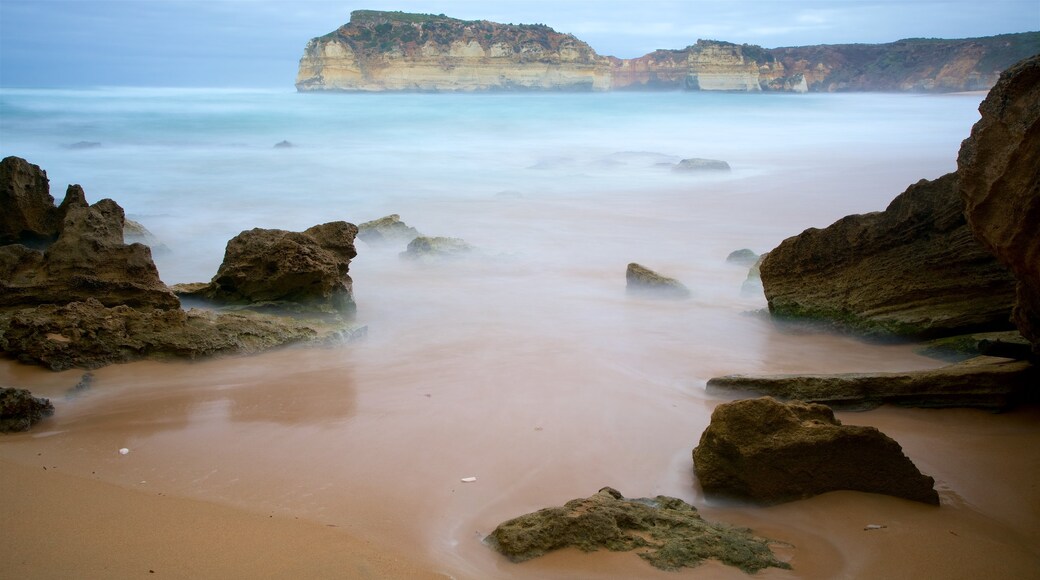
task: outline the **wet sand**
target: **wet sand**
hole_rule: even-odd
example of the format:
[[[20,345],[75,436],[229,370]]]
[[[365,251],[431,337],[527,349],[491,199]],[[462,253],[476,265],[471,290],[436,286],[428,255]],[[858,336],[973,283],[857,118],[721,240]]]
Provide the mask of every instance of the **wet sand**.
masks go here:
[[[743,572],[714,563],[672,574],[654,570],[633,554],[561,552],[513,565],[481,542],[500,521],[613,486],[629,497],[672,495],[694,503],[707,518],[747,526],[784,544],[776,549],[795,569],[762,571],[760,578],[1030,578],[1040,565],[1040,408],[997,415],[969,410],[931,411],[884,408],[840,417],[850,423],[875,425],[898,441],[923,472],[935,477],[943,505],[938,508],[870,494],[840,492],[766,509],[706,501],[696,486],[690,455],[720,398],[706,394],[705,380],[720,374],[908,370],[940,366],[905,344],[868,344],[846,336],[779,328],[758,313],[765,299],[739,291],[747,270],[724,262],[726,254],[740,247],[768,249],[802,225],[823,225],[858,208],[879,208],[905,187],[909,167],[859,180],[838,165],[802,189],[797,168],[783,178],[709,182],[701,190],[591,197],[416,201],[400,208],[404,220],[433,235],[457,235],[483,249],[482,258],[442,264],[418,264],[397,260],[397,250],[362,247],[351,267],[361,323],[369,325],[369,339],[357,344],[289,348],[258,356],[193,362],[140,362],[97,369],[90,390],[72,393],[82,371],[55,373],[0,360],[0,384],[24,387],[53,400],[58,411],[31,432],[0,438],[5,522],[12,518],[24,556],[7,541],[0,550],[0,567],[24,577],[64,577],[71,570],[111,577],[165,572],[174,577],[421,577],[440,573],[456,578],[744,578]],[[624,269],[634,260],[688,283],[695,295],[688,301],[658,301],[625,295]],[[825,193],[841,183],[849,195],[827,205]],[[784,194],[781,210],[757,211]]]

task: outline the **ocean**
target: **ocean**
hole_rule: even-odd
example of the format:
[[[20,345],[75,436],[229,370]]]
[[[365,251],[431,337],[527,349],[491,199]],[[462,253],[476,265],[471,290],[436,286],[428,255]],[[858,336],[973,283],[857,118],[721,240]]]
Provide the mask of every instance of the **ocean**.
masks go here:
[[[361,241],[350,270],[365,340],[357,343],[285,349],[264,355],[195,362],[142,362],[99,369],[87,395],[63,397],[80,372],[50,373],[3,362],[0,382],[20,384],[55,400],[57,414],[40,431],[5,444],[4,458],[29,464],[36,452],[61,456],[63,471],[148,490],[325,523],[424,559],[456,578],[645,577],[655,573],[642,562],[568,554],[515,566],[480,542],[502,520],[613,486],[629,497],[672,495],[693,502],[711,516],[766,530],[795,546],[785,553],[803,571],[855,576],[862,524],[846,517],[917,517],[916,507],[852,495],[797,503],[783,510],[761,511],[704,499],[692,476],[690,454],[720,398],[704,390],[709,377],[732,373],[855,372],[922,369],[942,364],[914,353],[913,345],[866,343],[847,336],[777,327],[762,312],[767,303],[760,291],[744,291],[747,267],[726,263],[727,254],[743,247],[761,253],[809,227],[824,227],[847,214],[880,211],[910,184],[955,170],[958,147],[976,120],[982,95],[627,93],[587,94],[298,94],[290,91],[98,88],[81,90],[0,89],[0,156],[18,155],[46,170],[58,202],[70,182],[83,185],[89,202],[112,197],[163,244],[153,255],[167,284],[210,280],[221,261],[226,240],[251,227],[299,230],[336,219],[359,223],[394,213],[426,235],[460,237],[478,249],[471,259],[419,264],[397,258],[403,247],[372,247]],[[945,525],[987,525],[1013,538],[1022,527],[963,467],[959,435],[935,411],[883,411],[844,416],[856,424],[881,424],[960,507],[920,526],[909,538],[947,537]],[[693,293],[686,301],[662,301],[625,294],[625,268],[634,261],[682,281]],[[699,173],[672,170],[682,158],[724,159],[732,171]],[[992,421],[989,415],[960,415],[962,426]]]

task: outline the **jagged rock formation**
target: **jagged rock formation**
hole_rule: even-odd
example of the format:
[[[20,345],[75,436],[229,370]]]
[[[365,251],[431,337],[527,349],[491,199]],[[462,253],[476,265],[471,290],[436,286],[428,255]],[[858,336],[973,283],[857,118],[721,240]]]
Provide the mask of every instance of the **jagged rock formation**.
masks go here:
[[[0,215],[0,245],[19,244],[35,247],[46,246],[56,239],[64,214],[63,209],[55,207],[53,198],[49,192],[49,181],[45,172],[40,167],[20,158],[11,156],[0,161],[0,207],[3,211]]]
[[[1039,378],[1035,368],[1026,361],[982,356],[937,369],[905,372],[853,373],[794,375],[729,375],[710,379],[707,384],[708,391],[752,392],[781,399],[817,403],[846,410],[868,410],[884,404],[928,408],[970,407],[998,411],[1006,410],[1019,402]]]
[[[334,32],[310,41],[301,60],[295,86],[302,91],[325,90],[382,91],[392,90],[438,91],[464,91],[502,89],[532,89],[601,90],[609,87],[609,62],[572,35],[561,34],[544,25],[505,25],[482,21],[464,21],[441,16],[360,10],[352,13],[350,22]]]
[[[563,90],[606,90],[617,89],[765,91],[958,91],[987,89],[995,83],[1001,70],[1024,58],[1040,52],[1040,33],[1026,33],[962,40],[909,39],[883,45],[831,45],[767,49],[752,45],[702,39],[682,50],[660,50],[632,60],[600,56],[584,42],[543,25],[506,25],[483,21],[465,21],[438,15],[363,10],[352,12],[350,22],[332,33],[310,40],[301,59],[295,86],[301,91],[343,90],[348,91],[467,91],[513,89]]]
[[[970,137],[963,142],[958,159],[958,173],[961,177],[960,192],[966,204],[966,216],[973,233],[997,259],[1011,269],[1017,281],[1014,321],[1023,335],[1032,341],[1034,354],[1040,357],[1040,55],[1023,62],[1007,71],[980,106],[982,117],[972,129]]]
[[[679,499],[665,496],[650,498],[626,499],[617,490],[607,487],[590,497],[567,502],[563,507],[547,508],[502,523],[485,539],[489,544],[515,562],[528,560],[560,548],[573,547],[588,552],[603,548],[613,551],[640,550],[639,556],[657,568],[671,570],[697,566],[705,559],[714,559],[751,573],[770,567],[790,569],[790,565],[777,559],[768,547],[771,541],[753,536],[750,531],[704,520],[694,507]]]
[[[783,403],[769,397],[720,404],[712,414],[711,421],[693,452],[695,472],[705,493],[770,504],[808,497],[830,491],[847,490],[884,494],[936,505],[940,503],[932,478],[922,474],[903,453],[899,444],[873,427],[842,425],[827,406],[799,402]]]
[[[626,289],[629,294],[634,295],[675,299],[684,299],[690,297],[690,292],[688,288],[676,279],[664,276],[637,263],[629,263],[626,269]]]
[[[356,309],[352,293],[352,282],[348,274],[350,260],[358,254],[353,243],[359,228],[343,220],[314,226],[302,232],[255,228],[241,233],[228,242],[223,261],[211,283],[182,292],[182,296],[201,298],[217,303],[280,310],[320,312],[351,315]]]
[[[0,388],[0,433],[27,431],[44,417],[52,415],[54,411],[53,405],[48,399],[33,397],[28,390],[12,388]]]
[[[957,174],[949,174],[934,181],[922,180],[895,198],[884,212],[848,216],[823,229],[812,228],[781,243],[761,260],[760,273],[770,311],[778,317],[805,318],[870,335],[896,335],[916,337],[934,337],[1008,328],[1014,293],[1014,278],[973,237],[963,215],[963,204],[957,190]]]

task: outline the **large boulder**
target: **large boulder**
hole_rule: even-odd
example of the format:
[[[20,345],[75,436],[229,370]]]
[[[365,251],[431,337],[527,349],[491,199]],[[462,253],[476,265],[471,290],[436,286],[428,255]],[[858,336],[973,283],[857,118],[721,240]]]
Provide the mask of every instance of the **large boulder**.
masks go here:
[[[626,269],[626,290],[631,295],[675,299],[684,299],[690,297],[690,292],[688,288],[676,279],[665,276],[637,263],[629,263]]]
[[[729,375],[710,379],[707,383],[707,391],[752,392],[782,399],[816,403],[849,410],[863,410],[875,408],[883,404],[927,408],[969,407],[998,411],[1008,409],[1023,399],[1038,378],[1036,369],[1027,361],[981,356],[937,369],[901,372],[851,373],[794,375]]]
[[[351,280],[348,274],[350,260],[357,255],[354,243],[357,227],[343,220],[314,226],[302,232],[257,228],[242,232],[228,242],[223,262],[211,282],[189,294],[219,303],[270,308],[276,310],[324,312],[334,314],[352,314],[356,308],[353,298]]]
[[[72,368],[93,368],[141,359],[201,358],[225,354],[252,354],[287,344],[325,339],[350,339],[362,336],[365,329],[346,329],[339,325],[328,325],[318,322],[252,312],[220,313],[195,309],[189,311],[152,309],[142,310],[124,306],[108,307],[93,299],[62,305],[46,305],[14,312],[11,316],[0,319],[0,348],[25,363],[38,364],[57,371]]]
[[[964,205],[958,192],[958,175],[949,174],[933,181],[922,180],[895,198],[885,211],[848,216],[823,229],[813,228],[786,240],[765,256],[760,266],[761,277],[770,312],[779,317],[806,318],[871,335],[896,335],[931,338],[984,330],[998,330],[1010,327],[1009,319],[1014,298],[1014,277],[975,240],[963,214]]]
[[[0,433],[27,431],[44,417],[52,415],[54,411],[53,405],[48,399],[33,397],[28,390],[12,388],[0,388]]]
[[[958,156],[958,173],[960,177],[960,193],[965,203],[967,220],[976,238],[1003,264],[1010,268],[1017,280],[1016,300],[1013,319],[1020,332],[1033,343],[1033,353],[1040,356],[1040,54],[1028,59],[1005,71],[979,108],[982,117],[974,126],[968,139],[963,142]]]
[[[486,539],[489,544],[515,562],[524,561],[563,547],[575,547],[587,553],[602,548],[614,551],[640,550],[639,556],[657,568],[669,570],[696,566],[706,559],[715,559],[750,573],[769,567],[789,569],[790,565],[777,559],[768,547],[771,541],[753,536],[750,531],[704,520],[694,507],[679,499],[665,496],[650,498],[626,499],[616,490],[606,487],[591,497],[569,501],[562,507],[547,508],[512,519],[499,525]]]
[[[143,244],[123,244],[124,214],[122,208],[111,199],[104,199],[92,205],[87,204],[82,188],[77,185],[70,185],[61,207],[54,210],[64,217],[57,231],[57,238],[42,251],[17,243],[0,246],[0,307],[22,307],[46,304],[62,304],[94,298],[106,306],[126,305],[137,307],[171,309],[180,308],[180,301],[160,279],[149,248]]]
[[[933,479],[922,474],[903,453],[899,444],[873,427],[842,425],[827,406],[799,402],[783,403],[769,397],[720,404],[712,414],[711,421],[693,452],[694,468],[705,494],[738,498],[766,504],[778,503],[838,490],[850,490],[884,494],[935,505],[940,503]]]

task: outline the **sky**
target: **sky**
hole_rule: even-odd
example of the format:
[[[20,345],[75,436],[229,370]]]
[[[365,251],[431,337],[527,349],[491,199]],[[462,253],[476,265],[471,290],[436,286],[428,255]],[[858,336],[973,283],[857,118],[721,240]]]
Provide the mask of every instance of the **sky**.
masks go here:
[[[31,87],[148,86],[191,87],[293,87],[298,62],[307,41],[346,24],[352,10],[369,9],[442,14],[457,18],[519,24],[543,23],[588,42],[599,54],[631,59],[659,48],[681,49],[701,39],[723,40],[767,47],[853,43],[883,43],[911,37],[961,38],[1040,30],[1040,0],[405,0],[0,0],[0,88]]]

